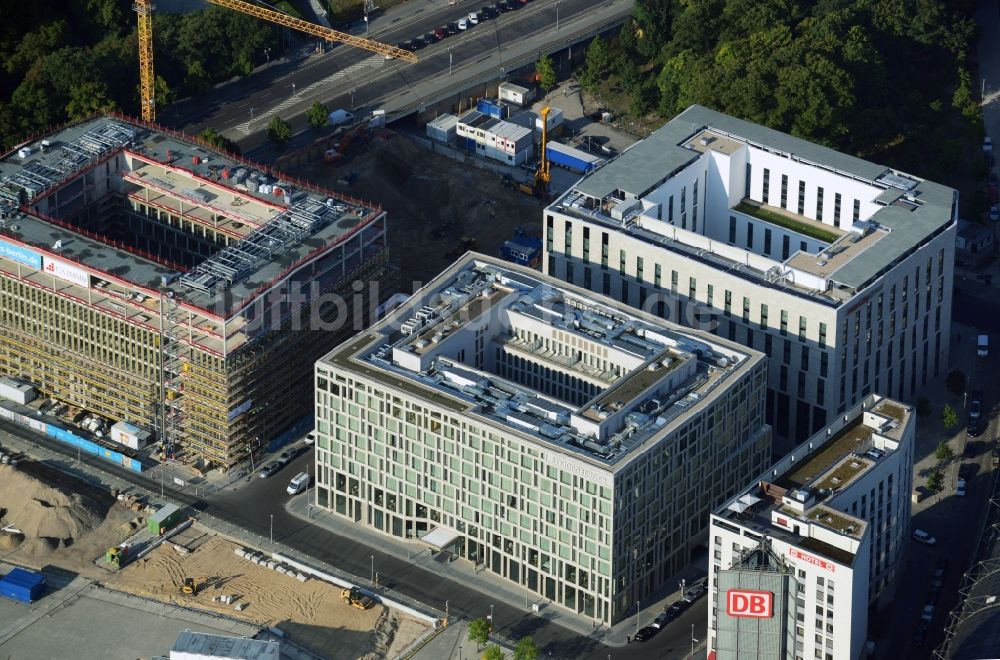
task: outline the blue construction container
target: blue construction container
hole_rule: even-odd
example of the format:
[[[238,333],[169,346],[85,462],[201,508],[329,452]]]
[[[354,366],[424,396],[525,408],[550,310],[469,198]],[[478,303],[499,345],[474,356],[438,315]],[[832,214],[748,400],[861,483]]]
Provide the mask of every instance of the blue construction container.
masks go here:
[[[45,588],[45,579],[43,575],[19,568],[14,568],[7,575],[0,579],[0,596],[20,602],[29,604],[41,597]]]
[[[564,168],[576,173],[583,174],[594,169],[604,162],[604,159],[560,143],[550,142],[546,145],[546,155],[551,164]]]
[[[506,119],[508,116],[508,109],[507,105],[498,100],[486,98],[478,99],[477,106],[477,110],[481,113],[490,117],[498,119]]]
[[[541,239],[533,236],[528,236],[518,232],[516,236],[504,243],[500,250],[500,256],[505,260],[522,265],[534,267],[540,262],[542,250],[542,246]]]

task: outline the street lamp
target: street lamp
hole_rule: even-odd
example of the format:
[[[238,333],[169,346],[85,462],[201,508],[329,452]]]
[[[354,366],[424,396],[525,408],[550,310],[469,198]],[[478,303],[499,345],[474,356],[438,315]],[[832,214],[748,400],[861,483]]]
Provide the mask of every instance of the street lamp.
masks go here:
[[[270,518],[270,542],[273,550],[273,514],[269,514]]]
[[[557,0],[555,4],[556,12],[556,30],[560,29],[559,28],[559,7],[561,0]]]
[[[452,73],[452,67],[453,63],[452,52],[452,47],[448,47],[449,61],[449,77]]]
[[[269,62],[270,47],[264,49],[264,53],[266,58],[266,62],[270,63]]]
[[[254,465],[251,445],[248,440],[247,444],[248,452],[251,464],[251,473],[255,472],[255,468]],[[251,123],[253,119],[252,115],[253,108],[251,108]]]
[[[695,626],[693,623],[691,626],[691,655],[693,659],[694,654],[695,644],[699,642],[694,636],[694,630]]]
[[[351,106],[352,112],[355,108],[354,101],[354,96],[356,89],[351,88],[350,92],[351,102]]]
[[[494,629],[495,631],[493,612],[494,614],[494,606],[492,603],[490,606],[490,614],[489,616],[490,628],[491,634]]]
[[[640,619],[640,601],[637,600],[636,607],[637,607],[636,624],[636,634],[638,635]]]
[[[291,83],[292,93],[293,97],[295,94],[296,85],[293,81],[293,83]]]
[[[366,10],[364,17],[364,18],[366,30],[365,33],[367,37],[369,33],[369,18]]]
[[[371,563],[371,579],[370,581],[374,584],[374,554],[370,555]]]

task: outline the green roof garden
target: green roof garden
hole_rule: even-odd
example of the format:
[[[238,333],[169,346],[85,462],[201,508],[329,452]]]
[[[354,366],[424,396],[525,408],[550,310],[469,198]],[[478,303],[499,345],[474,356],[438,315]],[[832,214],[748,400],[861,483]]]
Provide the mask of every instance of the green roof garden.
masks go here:
[[[839,238],[840,234],[820,228],[816,222],[805,220],[798,220],[770,210],[759,205],[744,200],[736,206],[733,210],[794,232],[828,243],[833,243]]]

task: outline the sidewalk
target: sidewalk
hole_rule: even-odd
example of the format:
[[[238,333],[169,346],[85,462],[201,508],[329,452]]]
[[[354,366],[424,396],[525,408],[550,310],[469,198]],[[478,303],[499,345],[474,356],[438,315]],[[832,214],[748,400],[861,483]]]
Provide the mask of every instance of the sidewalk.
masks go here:
[[[624,646],[638,628],[648,624],[655,616],[680,599],[679,581],[684,578],[688,587],[704,581],[705,572],[690,566],[666,584],[679,584],[669,595],[646,602],[640,612],[638,626],[634,615],[611,627],[600,625],[596,627],[593,619],[573,613],[542,598],[518,587],[465,559],[459,558],[446,562],[431,556],[429,548],[418,541],[406,542],[351,523],[312,506],[308,497],[295,497],[286,506],[286,510],[298,518],[342,536],[348,537],[386,554],[490,596],[512,607],[532,613],[532,605],[539,604],[540,610],[534,615],[564,627],[582,636],[589,637],[609,646]]]

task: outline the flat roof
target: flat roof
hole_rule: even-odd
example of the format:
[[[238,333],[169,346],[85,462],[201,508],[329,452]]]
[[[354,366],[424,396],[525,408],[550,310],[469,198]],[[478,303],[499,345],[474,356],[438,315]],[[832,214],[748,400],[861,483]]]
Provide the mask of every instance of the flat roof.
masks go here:
[[[25,210],[0,223],[0,235],[39,253],[66,260],[125,281],[155,292],[161,289],[196,307],[221,314],[246,301],[297,266],[345,240],[382,215],[380,208],[279,175],[268,168],[214,150],[185,135],[108,115],[87,120],[24,143],[32,152],[22,159],[17,148],[0,158],[0,206],[20,194],[27,196]],[[185,218],[217,229],[235,239],[228,247],[221,248],[183,276],[185,269],[129,246],[111,245],[99,236],[90,235],[58,219],[45,218],[32,211],[31,205],[115,154],[124,154],[126,168],[122,192],[143,202],[148,188],[150,204],[179,213],[179,201],[185,204]],[[256,182],[266,182],[283,194],[266,194]]]
[[[280,660],[280,644],[275,641],[267,641],[251,639],[243,637],[226,636],[185,630],[179,634],[176,641],[171,650],[171,654],[176,653],[195,654],[215,658],[224,658],[236,660]]]
[[[699,136],[715,137],[720,150],[733,149],[735,143],[742,143],[789,157],[799,162],[858,179],[887,190],[902,187],[914,203],[901,204],[897,201],[881,207],[869,218],[890,231],[879,241],[878,249],[862,250],[831,272],[829,277],[844,286],[860,288],[879,275],[887,267],[951,224],[957,202],[957,191],[938,184],[898,173],[886,166],[875,164],[787,134],[697,105],[692,105],[645,139],[637,143],[601,168],[585,176],[571,190],[593,198],[603,199],[617,192],[643,197],[701,156],[702,151],[714,147],[700,145]]]
[[[340,371],[372,378],[420,399],[476,416],[497,427],[518,432],[605,465],[614,465],[647,442],[660,437],[702,401],[712,401],[714,388],[762,359],[759,353],[703,333],[682,328],[520,266],[470,252],[368,332],[338,347],[321,360]],[[482,331],[487,346],[513,346],[511,351],[558,371],[581,376],[597,389],[580,399],[564,398],[557,387],[537,389],[508,377],[465,350],[467,337],[461,333],[467,325]],[[602,372],[594,363],[584,373],[573,369],[591,358],[608,360],[611,371]],[[551,331],[551,347],[539,339],[542,326]],[[563,353],[559,346],[573,346],[575,359]],[[491,318],[481,319],[487,309]]]

